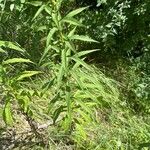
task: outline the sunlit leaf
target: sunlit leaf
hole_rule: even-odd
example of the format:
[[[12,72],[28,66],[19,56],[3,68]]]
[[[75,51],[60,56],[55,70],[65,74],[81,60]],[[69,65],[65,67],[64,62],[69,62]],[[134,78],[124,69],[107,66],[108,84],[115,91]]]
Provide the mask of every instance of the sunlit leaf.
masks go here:
[[[46,42],[46,46],[49,46],[50,43],[53,37],[53,36],[58,29],[55,27],[51,29],[48,34]]]
[[[59,117],[61,112],[63,112],[63,111],[65,107],[63,106],[61,106],[57,109],[56,109],[53,115],[53,122],[55,123],[58,118]]]
[[[43,2],[41,1],[29,1],[31,2],[26,2],[26,4],[28,4],[38,7],[36,6],[41,6]]]
[[[21,49],[19,45],[12,42],[6,41],[0,41],[0,47],[3,47],[12,49],[17,51],[24,52],[24,50],[22,48]]]
[[[91,38],[87,36],[81,35],[74,35],[70,37],[72,40],[78,40],[88,42],[94,42],[98,43],[98,41],[94,40]]]
[[[99,50],[100,49],[95,49],[93,50],[87,50],[76,53],[74,56],[79,57],[83,56],[88,54]]]
[[[41,73],[43,72],[37,71],[24,71],[17,79],[17,80],[21,80],[25,78],[32,77],[30,76],[36,75]]]
[[[71,59],[72,59],[76,62],[83,66],[84,67],[89,70],[91,70],[90,66],[85,62],[81,59],[80,59],[77,57],[71,57]]]
[[[4,51],[0,46],[0,53],[6,53],[6,51]]]
[[[57,89],[59,89],[60,85],[61,85],[64,73],[64,69],[62,65],[59,70],[59,71],[57,79]]]
[[[68,37],[69,37],[73,36],[75,32],[77,27],[75,27],[69,32]]]
[[[47,4],[45,7],[45,10],[50,16],[52,12],[52,10]]]
[[[39,16],[40,13],[44,10],[45,6],[46,5],[42,5],[38,10],[34,16],[32,20],[33,20],[38,16]]]
[[[9,101],[7,102],[6,102],[3,112],[3,118],[6,124],[11,125],[12,125],[13,121],[11,109],[10,105],[10,101]]]
[[[72,11],[65,16],[65,18],[70,18],[80,13],[84,10],[88,8],[89,7],[83,7]]]
[[[85,26],[81,23],[79,23],[81,22],[73,18],[65,18],[61,21],[64,22],[77,26]]]
[[[5,61],[3,61],[3,64],[7,64],[20,63],[34,63],[28,59],[20,58],[11,58],[13,59],[8,59]]]

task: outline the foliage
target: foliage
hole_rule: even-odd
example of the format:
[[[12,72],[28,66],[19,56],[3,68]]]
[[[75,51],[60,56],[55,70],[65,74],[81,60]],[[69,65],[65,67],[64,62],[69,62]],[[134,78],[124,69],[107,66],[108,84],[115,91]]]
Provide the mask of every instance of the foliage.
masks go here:
[[[132,57],[138,57],[142,55],[144,54],[142,53],[149,53],[149,16],[149,11],[150,3],[148,0],[142,1],[135,0],[131,1],[130,0],[122,1],[118,0],[112,1],[104,1],[104,2],[100,0],[101,4],[99,8],[95,6],[92,10],[87,11],[86,13],[82,15],[83,21],[87,28],[85,31],[84,29],[81,31],[89,35],[101,43],[97,45],[101,48],[101,52],[99,54],[99,58],[98,56],[96,60],[99,62],[103,62],[106,59],[110,60],[109,55],[111,53],[115,60],[116,56],[125,58]],[[90,0],[88,0],[88,4],[92,3]],[[95,60],[95,54],[93,57],[94,57]],[[87,45],[88,47],[91,45]],[[94,47],[94,45],[91,46]],[[80,6],[82,5],[81,3]],[[96,55],[98,54],[97,52]]]
[[[149,4],[148,0],[142,1],[116,1],[99,0],[97,1],[79,1],[53,0],[35,1],[21,0],[17,1],[11,0],[0,0],[0,69],[0,117],[5,123],[0,124],[3,128],[6,124],[6,129],[3,133],[9,129],[9,125],[15,131],[12,133],[11,142],[0,144],[0,149],[6,149],[7,143],[11,149],[23,147],[26,149],[57,149],[61,147],[64,149],[138,149],[139,144],[146,145],[149,143],[149,118],[147,117],[149,113],[149,78],[149,68],[148,64],[149,58],[149,37],[148,18],[148,13]],[[28,130],[25,138],[17,135],[24,133],[23,129]],[[124,64],[124,57],[130,58]],[[94,57],[94,62],[93,64],[90,56]],[[100,61],[103,64],[93,65]],[[133,25],[138,19],[140,23]],[[110,76],[111,78],[107,78],[106,74]],[[117,79],[119,83],[112,78]],[[105,66],[105,70],[101,68]]]

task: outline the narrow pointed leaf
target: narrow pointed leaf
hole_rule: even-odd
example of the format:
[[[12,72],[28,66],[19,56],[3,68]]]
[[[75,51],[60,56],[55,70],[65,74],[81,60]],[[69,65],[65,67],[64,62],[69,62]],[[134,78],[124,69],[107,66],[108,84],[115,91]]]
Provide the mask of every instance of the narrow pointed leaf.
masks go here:
[[[9,59],[5,61],[3,61],[3,64],[7,64],[20,63],[34,63],[28,59],[20,58],[11,58],[13,59]]]
[[[43,2],[41,1],[32,1],[30,2],[26,2],[26,4],[28,4],[38,7],[36,6],[41,6]]]
[[[69,32],[68,37],[69,37],[73,36],[75,32],[77,27],[75,27]]]
[[[62,65],[59,71],[59,73],[57,79],[57,89],[59,89],[60,85],[61,85],[64,73],[64,69]]]
[[[17,79],[17,80],[21,80],[25,78],[32,77],[30,76],[36,75],[41,73],[43,72],[37,71],[26,71],[22,73]]]
[[[77,20],[73,18],[65,18],[61,21],[64,22],[77,26],[85,26]]]
[[[13,121],[10,105],[10,102],[7,102],[4,108],[3,114],[3,118],[6,124],[10,125],[14,122]]]
[[[49,45],[44,51],[42,56],[41,57],[40,61],[39,62],[40,65],[42,61],[46,56],[51,48],[51,45]]]
[[[94,42],[98,43],[98,41],[94,40],[91,38],[87,36],[81,35],[74,35],[71,37],[69,37],[73,40],[78,40],[88,42]]]
[[[71,59],[72,59],[76,62],[84,67],[89,70],[91,70],[90,66],[81,59],[80,59],[76,57],[71,57]]]
[[[49,6],[45,6],[45,10],[50,16],[52,12],[52,10]]]
[[[42,5],[38,10],[34,16],[32,20],[33,20],[44,10],[45,6],[46,5]]]
[[[51,29],[47,37],[46,46],[49,46],[50,43],[53,37],[53,36],[58,29],[55,27]]]
[[[88,54],[99,50],[100,49],[95,49],[93,50],[87,50],[76,53],[74,56],[79,57],[83,56]]]
[[[4,51],[1,47],[0,49],[0,53],[6,53],[6,51]]]
[[[54,124],[60,115],[62,111],[63,113],[64,107],[65,106],[61,106],[57,109],[56,109],[53,115],[53,123],[54,121]]]
[[[2,47],[3,45],[3,47],[12,49],[18,51],[23,52],[25,51],[21,48],[20,47],[19,45],[12,43],[14,42],[4,41],[0,41],[0,47]]]
[[[88,8],[89,7],[83,7],[72,11],[65,16],[65,18],[70,18],[80,13],[84,10]]]

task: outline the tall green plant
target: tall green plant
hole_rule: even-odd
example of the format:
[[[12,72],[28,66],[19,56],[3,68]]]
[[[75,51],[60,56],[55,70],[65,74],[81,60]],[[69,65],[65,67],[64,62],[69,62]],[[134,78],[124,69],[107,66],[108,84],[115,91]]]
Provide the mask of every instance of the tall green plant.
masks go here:
[[[50,22],[49,27],[49,32],[47,35],[45,43],[46,43],[45,49],[43,53],[39,62],[39,66],[44,67],[49,66],[52,78],[48,80],[50,86],[46,89],[50,88],[53,95],[49,103],[49,113],[52,117],[54,123],[61,118],[61,128],[67,133],[72,133],[73,135],[77,135],[76,141],[79,142],[81,137],[85,137],[81,140],[85,140],[87,136],[85,131],[85,127],[91,122],[96,122],[96,118],[94,114],[96,107],[100,107],[101,108],[105,107],[110,108],[110,103],[115,103],[118,99],[118,94],[115,83],[111,80],[105,77],[101,72],[97,71],[94,67],[87,64],[84,60],[86,55],[92,52],[97,51],[97,49],[89,50],[77,51],[76,41],[89,42],[98,42],[85,35],[80,35],[76,34],[76,29],[79,27],[84,27],[80,21],[76,19],[76,16],[87,8],[87,7],[80,8],[72,11],[66,14],[61,10],[62,0],[54,0],[42,5],[41,5],[34,17],[33,20],[35,20],[40,17],[46,13],[48,17]],[[73,132],[78,131],[80,132]],[[45,84],[48,85],[48,83]]]

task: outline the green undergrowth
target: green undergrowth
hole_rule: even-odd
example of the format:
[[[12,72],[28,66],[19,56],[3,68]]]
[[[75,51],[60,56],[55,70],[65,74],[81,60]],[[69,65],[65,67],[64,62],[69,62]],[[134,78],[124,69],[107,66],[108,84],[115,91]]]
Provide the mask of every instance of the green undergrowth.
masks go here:
[[[112,65],[105,68],[101,71],[101,66],[97,67],[91,63],[87,63],[87,55],[91,53],[101,52],[100,49],[86,49],[86,43],[97,46],[99,42],[86,35],[81,34],[79,28],[87,29],[82,23],[84,19],[78,19],[80,13],[88,9],[89,7],[82,7],[69,12],[62,9],[65,1],[61,0],[33,1],[30,2],[25,0],[19,2],[11,1],[11,4],[2,0],[3,4],[0,18],[3,25],[10,25],[4,29],[7,30],[6,35],[15,28],[15,33],[12,37],[7,36],[0,30],[2,34],[2,40],[0,40],[0,134],[0,149],[5,150],[34,149],[49,150],[109,150],[113,149],[124,150],[132,150],[145,147],[149,144],[150,132],[148,112],[149,108],[147,104],[142,107],[135,107],[143,105],[148,98],[149,92],[146,83],[146,90],[143,88],[148,79],[144,77],[144,82],[134,66],[130,68],[118,62],[117,67],[111,70]],[[22,23],[18,21],[14,22],[18,16]],[[109,63],[116,62],[110,59]]]
[[[150,130],[148,117],[140,115],[136,115],[131,109],[125,101],[123,101],[119,98],[119,94],[116,82],[111,79],[107,78],[100,72],[95,69],[95,72],[91,71],[87,71],[82,68],[78,70],[78,76],[81,80],[81,84],[84,84],[84,91],[79,87],[78,83],[74,81],[73,77],[69,77],[72,85],[72,97],[73,101],[72,108],[72,117],[71,130],[67,131],[66,128],[68,128],[67,111],[67,104],[64,100],[64,96],[60,94],[55,101],[54,94],[55,86],[46,87],[50,81],[46,77],[42,75],[35,80],[25,81],[22,86],[22,90],[30,93],[30,109],[32,112],[31,118],[34,123],[39,126],[47,123],[48,120],[52,123],[48,127],[41,130],[36,130],[42,135],[43,139],[40,139],[37,135],[32,137],[31,143],[23,144],[28,138],[26,136],[31,134],[23,135],[27,138],[25,140],[22,136],[22,140],[19,145],[18,143],[16,148],[21,147],[24,149],[58,149],[62,150],[65,149],[70,150],[77,149],[93,149],[102,150],[117,149],[126,150],[131,149],[136,149],[143,143],[147,143],[150,137],[149,130]],[[14,129],[16,135],[22,132],[27,132],[31,127],[24,114],[20,113],[19,108],[18,111],[13,111]],[[12,105],[12,110],[16,109],[17,105]],[[98,99],[99,103],[93,101]],[[61,106],[65,108],[60,110]],[[4,124],[0,127],[5,127]],[[8,129],[6,131],[11,133],[11,131],[7,131]],[[82,72],[82,76],[80,75]],[[33,130],[33,134],[35,134]]]

